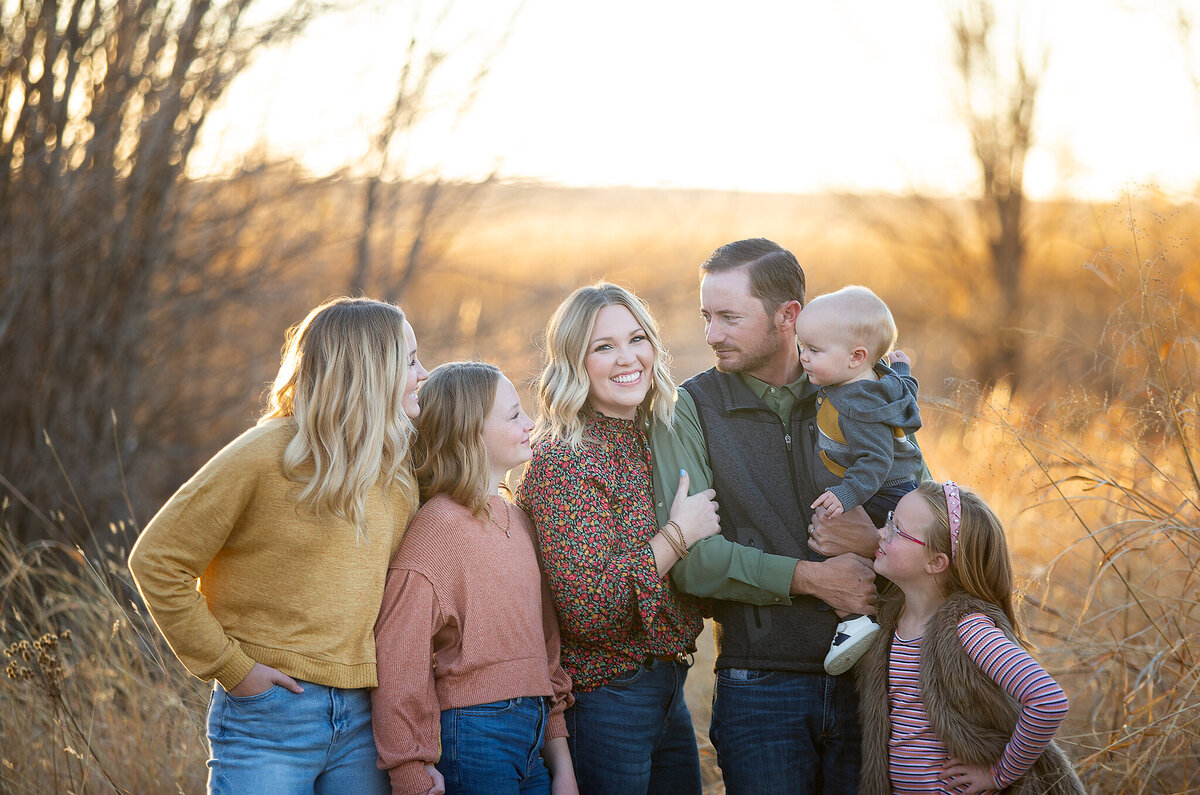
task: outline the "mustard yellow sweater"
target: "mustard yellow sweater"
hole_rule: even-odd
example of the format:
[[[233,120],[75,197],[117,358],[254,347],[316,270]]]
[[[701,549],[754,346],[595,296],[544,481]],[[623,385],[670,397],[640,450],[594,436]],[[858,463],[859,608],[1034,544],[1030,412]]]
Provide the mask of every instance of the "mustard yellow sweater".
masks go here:
[[[352,524],[331,518],[319,520],[297,500],[303,486],[283,476],[282,454],[296,432],[293,419],[274,419],[248,430],[217,454],[168,501],[145,529],[131,553],[130,568],[147,607],[175,654],[190,672],[201,679],[217,679],[227,690],[236,686],[257,662],[279,669],[294,678],[339,688],[369,688],[377,686],[373,627],[380,608],[388,566],[417,507],[416,490],[395,485],[386,490],[376,485],[367,499],[367,540],[359,542]]]

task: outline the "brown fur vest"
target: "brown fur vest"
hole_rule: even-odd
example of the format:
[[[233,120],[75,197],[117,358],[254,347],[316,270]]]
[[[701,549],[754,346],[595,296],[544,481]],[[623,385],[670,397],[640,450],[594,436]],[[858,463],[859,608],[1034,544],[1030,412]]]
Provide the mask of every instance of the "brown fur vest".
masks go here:
[[[957,632],[958,622],[969,613],[984,613],[1003,631],[1013,638],[1011,626],[999,608],[961,592],[949,598],[932,617],[922,639],[919,675],[923,698],[935,734],[942,739],[952,755],[967,764],[990,765],[999,759],[1014,730],[1020,710],[1019,703],[981,670],[966,653]],[[888,742],[890,731],[888,695],[888,666],[891,642],[904,597],[898,592],[895,598],[883,602],[880,609],[880,639],[856,667],[860,717],[863,736],[860,792],[866,795],[883,795],[892,791],[888,768]],[[1086,791],[1063,752],[1052,742],[1043,752],[1031,769],[1005,792],[1023,795],[1050,793],[1057,795],[1081,795]]]

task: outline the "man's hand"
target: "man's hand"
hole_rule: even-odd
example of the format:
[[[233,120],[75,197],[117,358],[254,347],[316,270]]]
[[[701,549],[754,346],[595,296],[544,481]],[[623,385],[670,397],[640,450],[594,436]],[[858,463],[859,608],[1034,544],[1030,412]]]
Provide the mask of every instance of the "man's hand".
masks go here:
[[[875,613],[876,594],[874,582],[875,572],[867,558],[853,554],[843,554],[824,561],[798,561],[793,574],[791,593],[796,594],[809,594],[823,601],[838,611],[868,615]]]
[[[836,517],[826,515],[819,511],[814,514],[809,532],[809,547],[825,557],[834,557],[848,552],[873,560],[878,547],[879,532],[862,507],[859,506]]]

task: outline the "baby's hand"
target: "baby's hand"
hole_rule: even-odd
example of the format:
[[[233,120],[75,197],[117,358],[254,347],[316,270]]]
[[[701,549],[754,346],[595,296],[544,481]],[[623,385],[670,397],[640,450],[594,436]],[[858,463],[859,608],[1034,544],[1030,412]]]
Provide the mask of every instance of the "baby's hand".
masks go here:
[[[897,362],[901,362],[911,366],[911,359],[901,350],[890,351],[887,357],[889,365]]]
[[[835,518],[841,515],[844,509],[840,501],[832,492],[826,491],[818,497],[810,507],[816,510],[821,510],[829,518]]]

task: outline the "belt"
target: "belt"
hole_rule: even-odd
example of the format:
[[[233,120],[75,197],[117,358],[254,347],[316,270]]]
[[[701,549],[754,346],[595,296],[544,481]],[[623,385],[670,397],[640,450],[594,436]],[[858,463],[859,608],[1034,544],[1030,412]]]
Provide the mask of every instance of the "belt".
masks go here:
[[[693,654],[689,652],[679,652],[672,654],[648,654],[644,659],[644,664],[648,664],[653,661],[664,662],[682,663],[691,666],[694,660]]]

